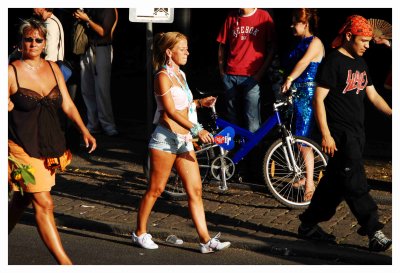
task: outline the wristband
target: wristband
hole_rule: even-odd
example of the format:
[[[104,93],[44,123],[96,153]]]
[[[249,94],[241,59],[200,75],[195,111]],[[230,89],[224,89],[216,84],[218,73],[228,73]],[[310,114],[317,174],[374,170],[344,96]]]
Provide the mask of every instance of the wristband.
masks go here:
[[[198,136],[199,132],[203,130],[203,126],[199,123],[195,123],[191,129],[190,127],[190,132],[194,137]]]
[[[288,76],[287,79],[288,81],[292,82],[294,79],[292,77]]]

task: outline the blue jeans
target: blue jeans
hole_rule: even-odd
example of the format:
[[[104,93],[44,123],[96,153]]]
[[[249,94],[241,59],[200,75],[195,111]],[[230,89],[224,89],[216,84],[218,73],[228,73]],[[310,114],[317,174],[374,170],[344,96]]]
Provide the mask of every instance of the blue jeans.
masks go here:
[[[111,101],[110,86],[113,51],[111,44],[108,46],[97,46],[96,49],[95,56],[91,47],[80,57],[81,77],[81,90],[83,99],[87,109],[87,128],[91,131],[97,131],[102,128],[105,132],[112,133],[116,131]]]
[[[240,76],[225,74],[223,81],[226,93],[227,107],[227,118],[231,123],[236,124],[245,128],[254,133],[259,128],[261,123],[260,110],[260,88],[258,83],[252,76]],[[238,109],[243,109],[244,117],[239,117]],[[244,124],[241,124],[240,120],[244,120]]]

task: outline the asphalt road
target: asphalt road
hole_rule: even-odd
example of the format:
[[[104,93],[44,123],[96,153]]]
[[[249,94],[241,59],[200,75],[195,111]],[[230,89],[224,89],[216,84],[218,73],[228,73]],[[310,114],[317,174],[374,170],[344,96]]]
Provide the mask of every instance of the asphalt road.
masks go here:
[[[289,265],[312,264],[338,264],[334,261],[329,261],[309,258],[291,257],[285,258],[281,256],[277,257],[260,253],[231,248],[217,253],[207,254],[200,254],[197,248],[197,244],[189,243],[185,243],[180,247],[171,246],[164,242],[158,242],[160,247],[158,250],[147,250],[132,246],[130,238],[121,236],[111,236],[97,233],[68,229],[61,229],[60,233],[64,246],[73,261],[75,265]],[[35,226],[24,224],[18,224],[8,238],[8,265],[52,265],[56,264],[54,260],[42,242],[36,230]]]

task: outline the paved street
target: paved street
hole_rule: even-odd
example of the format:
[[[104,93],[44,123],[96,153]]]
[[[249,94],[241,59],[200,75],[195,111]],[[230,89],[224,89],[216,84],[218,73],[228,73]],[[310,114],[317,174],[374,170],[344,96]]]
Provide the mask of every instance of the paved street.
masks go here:
[[[186,242],[182,245],[171,245],[162,240],[156,240],[160,247],[157,251],[147,250],[137,247],[133,247],[128,236],[107,235],[99,233],[66,228],[61,228],[60,233],[64,247],[75,265],[278,265],[327,264],[326,260],[315,259],[311,257],[278,256],[235,248],[229,248],[218,253],[207,255],[201,255],[198,251],[198,244]],[[8,263],[12,265],[55,265],[56,261],[51,256],[37,234],[36,229],[33,225],[19,224],[10,236],[8,250],[9,254]],[[342,264],[333,260],[330,264]],[[24,252],[23,259],[20,254],[22,248]],[[26,240],[20,240],[21,237]]]
[[[298,216],[302,210],[290,210],[278,203],[268,192],[265,186],[259,184],[232,186],[228,192],[219,193],[215,184],[204,185],[204,202],[208,224],[211,235],[222,232],[222,240],[232,241],[232,247],[274,255],[297,257],[311,257],[329,261],[336,261],[346,264],[392,264],[391,250],[384,253],[372,253],[367,250],[368,242],[367,238],[359,236],[356,232],[358,225],[346,205],[342,202],[334,219],[322,224],[323,228],[337,237],[338,245],[329,245],[305,241],[297,238]],[[99,146],[97,151],[91,155],[84,152],[75,152],[73,162],[65,173],[58,175],[57,183],[52,192],[55,204],[55,215],[59,226],[103,233],[127,236],[135,227],[138,204],[146,188],[146,183],[141,164],[147,146],[139,134],[125,134],[123,131],[120,137],[97,136]],[[156,204],[150,218],[149,231],[156,240],[164,240],[170,234],[176,234],[186,242],[197,243],[197,238],[185,201],[171,201],[160,197]],[[391,237],[392,229],[391,182],[376,182],[384,185],[385,191],[376,194],[384,199],[379,201],[379,212],[385,225],[384,232]],[[33,220],[32,210],[28,210],[24,220]],[[141,130],[134,125],[128,130],[137,130]]]

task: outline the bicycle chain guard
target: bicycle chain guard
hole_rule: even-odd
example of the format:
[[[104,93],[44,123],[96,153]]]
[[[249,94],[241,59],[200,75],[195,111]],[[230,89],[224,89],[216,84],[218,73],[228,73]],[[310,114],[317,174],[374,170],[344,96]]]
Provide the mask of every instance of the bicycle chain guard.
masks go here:
[[[221,168],[224,168],[226,180],[228,180],[234,176],[235,172],[235,165],[233,161],[229,157],[225,156],[218,156],[212,161],[211,166],[211,173],[213,178],[220,181],[221,179]]]

